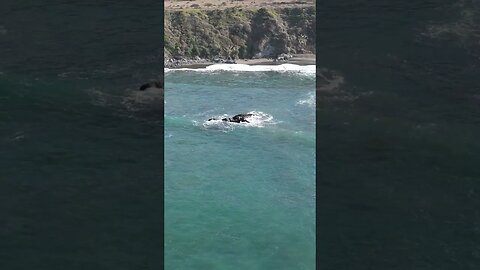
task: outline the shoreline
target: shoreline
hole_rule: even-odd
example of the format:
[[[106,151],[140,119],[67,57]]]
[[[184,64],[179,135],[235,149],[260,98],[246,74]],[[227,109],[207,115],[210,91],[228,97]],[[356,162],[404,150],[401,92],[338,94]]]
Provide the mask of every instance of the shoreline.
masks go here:
[[[235,60],[235,64],[243,64],[255,66],[262,65],[270,65],[293,64],[303,66],[316,64],[316,54],[295,54],[286,60],[277,61],[271,58],[242,59]],[[226,63],[219,63],[214,61],[203,59],[183,59],[177,61],[173,64],[170,65],[166,63],[164,68],[174,69],[189,68],[194,69],[198,69],[205,68],[212,65],[217,64],[228,64]]]

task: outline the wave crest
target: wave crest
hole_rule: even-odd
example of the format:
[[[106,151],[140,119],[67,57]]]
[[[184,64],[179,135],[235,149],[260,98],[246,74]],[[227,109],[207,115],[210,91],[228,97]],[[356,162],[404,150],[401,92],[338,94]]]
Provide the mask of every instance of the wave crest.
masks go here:
[[[298,73],[306,75],[310,75],[314,76],[316,72],[316,65],[300,65],[292,64],[270,65],[259,65],[237,64],[214,64],[203,68],[181,68],[171,69],[165,68],[165,72],[180,71],[206,72],[217,72],[221,71],[238,72],[285,72]]]

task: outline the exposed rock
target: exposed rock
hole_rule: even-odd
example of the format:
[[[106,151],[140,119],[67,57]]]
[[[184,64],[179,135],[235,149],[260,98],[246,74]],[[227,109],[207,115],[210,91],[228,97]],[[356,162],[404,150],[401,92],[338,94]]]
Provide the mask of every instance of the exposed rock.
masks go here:
[[[220,10],[197,10],[167,11],[165,17],[165,52],[166,66],[175,64],[171,59],[182,62],[180,59],[191,59],[187,61],[201,61],[207,59],[220,63],[226,59],[270,58],[275,59],[285,59],[285,55],[303,53],[315,53],[315,7],[299,7],[297,8],[269,8],[251,9],[231,8]]]

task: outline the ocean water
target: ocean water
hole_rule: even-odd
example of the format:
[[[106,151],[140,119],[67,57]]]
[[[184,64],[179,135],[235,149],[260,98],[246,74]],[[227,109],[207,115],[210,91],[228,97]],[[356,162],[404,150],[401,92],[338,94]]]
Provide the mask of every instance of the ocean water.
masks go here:
[[[319,269],[480,269],[480,34],[480,1],[452,1],[446,0],[396,1],[361,0],[357,1],[321,1],[317,7],[317,62],[318,68],[317,169],[318,245]]]
[[[206,69],[194,70],[167,70],[165,77],[165,269],[315,269],[315,66],[252,67],[240,65],[215,65]],[[254,114],[249,123],[225,123],[221,121],[206,121],[213,117],[219,118],[247,112]]]
[[[140,4],[129,1],[51,1],[47,3],[24,1],[1,1],[0,15],[0,269],[159,269],[162,265],[162,185],[163,149],[162,100],[154,92],[141,97],[134,90],[146,81],[162,76],[163,68],[161,3],[157,1],[144,1]]]

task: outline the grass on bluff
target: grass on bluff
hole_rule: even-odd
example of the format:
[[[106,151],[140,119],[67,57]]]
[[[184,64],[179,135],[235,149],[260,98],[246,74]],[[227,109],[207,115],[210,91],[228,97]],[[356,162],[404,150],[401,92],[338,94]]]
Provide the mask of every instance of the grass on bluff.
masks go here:
[[[198,56],[202,58],[210,58],[221,55],[225,57],[242,58],[250,58],[260,50],[265,42],[269,42],[278,51],[283,51],[287,48],[297,48],[301,47],[308,52],[315,49],[307,47],[314,43],[315,8],[293,8],[289,9],[269,8],[261,8],[257,7],[247,8],[234,7],[223,9],[189,9],[173,11],[167,11],[165,15],[165,41],[166,57],[179,56],[190,58]],[[297,46],[291,42],[299,42],[306,45]],[[290,39],[294,41],[284,41]]]

